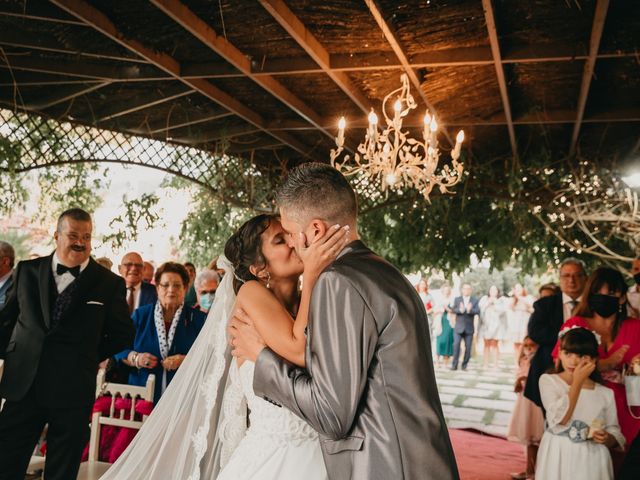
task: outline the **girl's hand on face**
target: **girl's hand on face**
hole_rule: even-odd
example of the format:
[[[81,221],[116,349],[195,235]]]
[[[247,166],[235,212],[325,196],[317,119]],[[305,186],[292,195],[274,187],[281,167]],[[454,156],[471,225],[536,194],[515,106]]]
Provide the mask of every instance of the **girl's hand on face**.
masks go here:
[[[596,367],[596,363],[593,359],[585,357],[580,362],[575,368],[573,372],[573,378],[574,382],[582,383],[592,374]]]
[[[296,250],[304,265],[304,276],[306,280],[317,278],[323,270],[335,260],[340,252],[348,242],[350,229],[349,226],[340,227],[339,225],[334,225],[328,229],[324,235],[305,248],[305,241],[304,234],[299,234],[296,238]]]

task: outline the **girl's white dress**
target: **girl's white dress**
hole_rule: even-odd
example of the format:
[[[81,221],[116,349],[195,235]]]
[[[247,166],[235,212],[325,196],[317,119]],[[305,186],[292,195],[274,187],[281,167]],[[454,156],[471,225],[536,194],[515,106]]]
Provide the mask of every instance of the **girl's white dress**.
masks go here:
[[[600,423],[603,429],[615,437],[621,447],[625,444],[618,422],[613,390],[596,383],[594,390],[582,388],[572,418],[565,426],[559,424],[566,413],[569,405],[569,385],[557,375],[543,374],[539,382],[542,401],[546,411],[547,427],[539,447],[535,474],[536,479],[545,480],[579,479],[584,480],[602,480],[613,479],[613,468],[610,453],[607,447],[588,439],[589,428],[595,421]]]
[[[240,384],[249,409],[249,426],[243,438],[218,476],[216,480],[297,480],[302,478],[306,480],[328,480],[321,450],[318,435],[309,425],[285,408],[276,406],[255,395],[253,389],[254,362],[246,361],[238,368],[234,360],[230,367],[230,375],[239,375]]]
[[[484,339],[495,340],[503,340],[506,336],[506,323],[504,297],[492,299],[488,296],[483,296],[479,303],[481,314],[481,335]]]

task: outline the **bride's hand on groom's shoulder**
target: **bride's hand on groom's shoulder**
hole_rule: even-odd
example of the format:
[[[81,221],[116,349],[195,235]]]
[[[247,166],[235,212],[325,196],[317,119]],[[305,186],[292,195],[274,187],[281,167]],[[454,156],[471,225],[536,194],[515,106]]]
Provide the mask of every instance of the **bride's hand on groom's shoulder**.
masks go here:
[[[308,246],[306,246],[306,237],[302,232],[294,239],[297,252],[304,265],[304,276],[307,281],[310,278],[316,279],[323,270],[333,262],[348,242],[350,230],[349,226],[340,227],[340,225],[335,225],[327,229],[323,236],[316,239]]]

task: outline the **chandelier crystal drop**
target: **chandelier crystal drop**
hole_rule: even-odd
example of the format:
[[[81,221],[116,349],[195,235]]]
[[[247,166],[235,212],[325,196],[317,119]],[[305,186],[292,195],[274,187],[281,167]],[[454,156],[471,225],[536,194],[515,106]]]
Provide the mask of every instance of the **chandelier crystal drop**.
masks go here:
[[[402,191],[409,188],[413,188],[420,192],[428,202],[433,187],[438,186],[441,193],[452,193],[449,189],[462,180],[463,165],[459,160],[462,142],[464,141],[464,133],[461,129],[457,134],[455,147],[451,151],[451,165],[446,164],[437,172],[440,155],[437,139],[438,124],[435,117],[427,111],[424,117],[422,141],[408,136],[408,132],[402,130],[403,120],[417,105],[411,94],[407,74],[402,74],[401,79],[402,86],[388,94],[384,99],[382,105],[382,113],[387,126],[382,132],[378,127],[379,119],[373,108],[368,116],[368,126],[364,141],[357,148],[352,161],[350,155],[345,155],[341,161],[337,160],[344,150],[346,121],[344,117],[339,120],[336,140],[336,148],[331,150],[331,162],[333,166],[347,176],[363,174],[373,181],[380,182],[382,191],[393,190]],[[392,108],[388,107],[393,102]]]

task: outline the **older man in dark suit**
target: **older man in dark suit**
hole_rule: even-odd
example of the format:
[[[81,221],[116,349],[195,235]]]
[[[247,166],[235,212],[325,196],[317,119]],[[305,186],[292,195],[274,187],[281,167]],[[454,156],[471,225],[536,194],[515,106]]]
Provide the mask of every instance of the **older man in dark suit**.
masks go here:
[[[123,256],[122,260],[118,268],[120,275],[124,278],[127,290],[127,302],[130,314],[131,316],[134,310],[142,306],[155,303],[157,299],[157,292],[155,287],[148,283],[143,282],[143,275],[144,263],[141,255],[135,252],[129,252]]]
[[[23,480],[32,451],[46,423],[48,425],[45,476],[46,480],[71,480],[76,478],[82,451],[88,439],[88,422],[95,394],[98,361],[132,345],[134,330],[127,310],[124,281],[90,258],[92,226],[91,215],[80,209],[69,209],[60,216],[55,234],[56,250],[52,255],[18,263],[14,278],[14,287],[4,308],[0,313],[0,355],[5,358],[4,374],[0,384],[0,397],[7,399],[0,414],[0,480]]]
[[[540,346],[531,361],[530,368],[524,392],[525,397],[542,407],[538,383],[540,376],[553,365],[552,352],[558,338],[559,331],[563,323],[571,317],[573,310],[578,303],[586,282],[586,272],[583,262],[574,258],[567,258],[561,263],[559,271],[561,293],[541,298],[533,304],[534,310],[530,318],[528,326],[528,336]]]
[[[461,289],[462,295],[454,299],[452,310],[456,315],[454,331],[454,352],[451,370],[457,370],[459,360],[461,343],[464,339],[465,351],[462,364],[462,370],[466,370],[471,355],[473,336],[475,332],[474,319],[480,312],[478,299],[472,295],[472,287],[468,284],[464,284]]]

